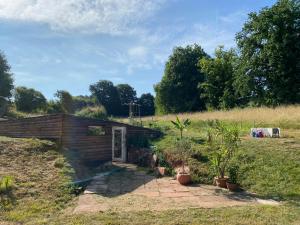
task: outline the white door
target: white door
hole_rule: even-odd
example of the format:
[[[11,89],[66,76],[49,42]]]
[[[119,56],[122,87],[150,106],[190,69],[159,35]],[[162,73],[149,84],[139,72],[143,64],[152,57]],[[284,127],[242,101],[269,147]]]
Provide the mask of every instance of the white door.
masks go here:
[[[126,162],[126,154],[127,156],[126,147],[126,127],[112,127],[112,159],[113,161],[117,161]]]

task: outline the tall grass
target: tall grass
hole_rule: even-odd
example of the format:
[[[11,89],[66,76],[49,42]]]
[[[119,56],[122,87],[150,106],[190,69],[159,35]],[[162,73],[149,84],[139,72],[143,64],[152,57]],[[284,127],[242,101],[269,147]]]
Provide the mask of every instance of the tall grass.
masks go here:
[[[183,113],[177,115],[181,119],[186,119],[188,118],[193,121],[202,120],[216,120],[214,119],[236,122],[250,123],[254,125],[261,125],[276,124],[281,127],[300,128],[300,105],[291,105],[287,106],[282,106],[274,108],[263,107],[253,108],[247,108],[243,109],[237,108],[231,110],[225,111],[200,112],[188,113]],[[169,115],[146,117],[142,118],[142,121],[152,121],[150,120],[159,121],[167,121],[174,120],[175,116],[174,114],[167,114]]]

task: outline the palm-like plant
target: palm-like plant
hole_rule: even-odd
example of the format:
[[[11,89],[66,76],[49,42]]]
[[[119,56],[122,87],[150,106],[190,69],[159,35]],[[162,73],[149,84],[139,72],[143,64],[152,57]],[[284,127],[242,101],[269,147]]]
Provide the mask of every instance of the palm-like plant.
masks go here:
[[[175,127],[177,129],[180,131],[180,136],[181,140],[183,136],[183,131],[187,129],[186,128],[191,124],[191,121],[188,119],[187,119],[180,121],[179,117],[177,116],[176,115],[176,119],[175,121],[171,121],[172,123]]]

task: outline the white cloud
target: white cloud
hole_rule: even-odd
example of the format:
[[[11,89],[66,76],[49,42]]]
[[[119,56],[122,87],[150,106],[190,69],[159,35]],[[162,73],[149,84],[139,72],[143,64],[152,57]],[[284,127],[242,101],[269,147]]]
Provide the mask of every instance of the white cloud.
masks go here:
[[[135,46],[137,47],[130,48],[128,51],[129,56],[133,58],[145,59],[147,55],[148,52],[146,47],[142,46]]]
[[[137,25],[151,15],[162,6],[165,0],[80,0],[14,0],[10,1],[6,0],[0,0],[0,19],[17,20],[22,21],[37,22],[47,24],[53,29],[63,31],[74,30],[84,32],[94,32],[115,35],[132,33],[139,29]]]

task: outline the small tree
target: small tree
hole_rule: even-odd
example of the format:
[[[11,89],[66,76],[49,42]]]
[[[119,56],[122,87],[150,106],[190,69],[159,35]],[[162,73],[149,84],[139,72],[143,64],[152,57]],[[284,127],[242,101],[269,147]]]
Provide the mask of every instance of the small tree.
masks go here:
[[[182,139],[183,135],[183,131],[187,129],[186,128],[191,124],[191,121],[188,119],[186,119],[182,121],[180,121],[178,116],[176,116],[176,120],[175,121],[171,121],[172,123],[175,127],[177,129],[180,131],[180,139]]]
[[[37,111],[45,108],[47,104],[46,98],[44,96],[41,92],[35,90],[35,89],[23,87],[17,87],[15,90],[14,99],[15,97],[15,103],[17,110],[25,112],[35,112]]]
[[[61,106],[62,111],[66,113],[74,113],[74,106],[73,99],[72,95],[68,92],[63,90],[58,90],[55,94],[55,98],[56,96],[59,100],[59,103]]]
[[[226,170],[231,159],[238,148],[238,144],[240,140],[239,137],[239,132],[236,127],[232,127],[226,126],[223,122],[215,121],[212,125],[208,133],[208,145],[210,152],[211,150],[210,160],[216,174],[220,178],[224,178]]]

